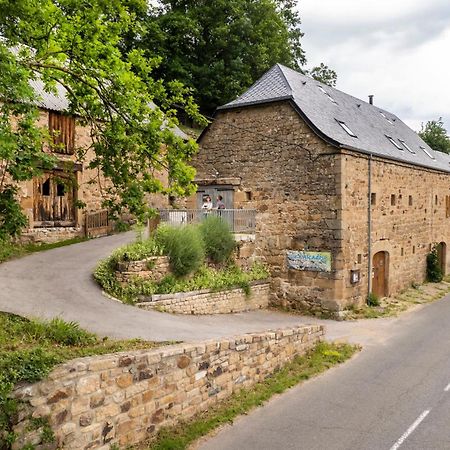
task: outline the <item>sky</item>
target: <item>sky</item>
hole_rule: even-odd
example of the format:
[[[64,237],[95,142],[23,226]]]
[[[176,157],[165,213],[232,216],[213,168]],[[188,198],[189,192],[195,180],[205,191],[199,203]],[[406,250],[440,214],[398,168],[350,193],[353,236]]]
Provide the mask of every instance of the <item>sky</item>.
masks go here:
[[[367,101],[368,94],[374,94],[374,103],[398,116],[416,131],[420,130],[421,123],[437,119],[442,116],[446,129],[450,132],[450,0],[299,0],[298,5],[302,22],[301,28],[305,35],[302,42],[308,61],[307,67],[312,67],[323,62],[336,71],[338,75],[337,89]]]

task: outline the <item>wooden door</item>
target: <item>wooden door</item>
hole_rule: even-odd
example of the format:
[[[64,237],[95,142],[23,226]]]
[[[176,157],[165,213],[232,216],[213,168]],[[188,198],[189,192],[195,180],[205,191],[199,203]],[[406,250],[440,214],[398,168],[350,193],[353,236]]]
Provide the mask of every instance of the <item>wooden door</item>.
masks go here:
[[[33,213],[35,226],[75,226],[75,194],[72,180],[69,174],[60,171],[46,172],[42,177],[35,179],[34,186],[34,196]]]
[[[446,243],[442,242],[438,244],[437,249],[438,262],[441,269],[443,275],[446,275],[446,252],[447,254],[446,247]]]
[[[388,295],[388,289],[387,269],[388,271],[387,262],[387,252],[379,252],[374,255],[373,260],[373,265],[372,269],[373,273],[372,278],[372,292],[379,297],[384,297]]]

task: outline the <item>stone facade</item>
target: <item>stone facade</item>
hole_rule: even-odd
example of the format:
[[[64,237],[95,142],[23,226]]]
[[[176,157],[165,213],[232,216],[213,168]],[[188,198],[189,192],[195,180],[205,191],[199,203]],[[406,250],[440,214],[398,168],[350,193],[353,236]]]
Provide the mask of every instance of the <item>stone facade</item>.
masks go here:
[[[209,179],[221,184],[222,179],[240,177],[240,185],[235,188],[234,198],[235,208],[257,209],[255,252],[271,269],[272,281],[271,299],[273,303],[311,311],[326,311],[333,312],[339,309],[336,291],[338,282],[343,282],[342,268],[336,265],[331,273],[289,271],[286,264],[286,249],[299,250],[330,251],[335,263],[342,258],[341,241],[342,237],[341,222],[342,203],[341,186],[341,160],[335,148],[318,138],[288,103],[279,102],[273,104],[219,112],[214,121],[200,139],[201,150],[194,162],[198,179]]]
[[[59,366],[51,372],[47,379],[36,384],[18,387],[14,395],[22,401],[15,430],[19,437],[12,447],[18,449],[31,442],[37,450],[47,448],[63,448],[69,450],[100,449],[105,450],[114,445],[123,448],[143,441],[153,436],[161,427],[171,425],[205,410],[218,401],[226,398],[240,389],[247,388],[264,379],[296,355],[303,354],[323,338],[324,330],[322,326],[304,326],[285,330],[245,335],[233,338],[194,344],[184,344],[149,350],[78,359]],[[47,418],[55,436],[54,444],[42,444],[42,430],[32,431],[31,420],[41,417]]]
[[[371,161],[372,193],[369,199],[369,158],[357,152],[334,147],[318,137],[288,101],[218,111],[213,122],[200,138],[200,151],[194,163],[199,180],[218,185],[239,176],[239,181],[234,187],[234,208],[251,208],[257,210],[255,253],[271,267],[271,300],[275,304],[339,317],[347,305],[364,303],[368,293],[368,274],[377,253],[385,251],[385,295],[393,294],[415,282],[423,282],[425,278],[426,255],[434,243],[441,243],[443,266],[450,271],[450,260],[447,256],[447,246],[450,240],[450,212],[446,206],[450,200],[450,174],[375,157]],[[287,251],[326,252],[331,255],[331,271],[292,270],[287,265]],[[371,213],[371,249],[369,257],[368,208],[372,200]],[[371,272],[373,285],[376,276]]]
[[[253,283],[249,295],[239,288],[215,292],[208,290],[161,295],[154,295],[138,304],[139,307],[145,309],[156,309],[171,313],[200,315],[213,314],[221,314],[236,313],[267,308],[269,303],[269,284],[265,283]]]
[[[24,233],[24,239],[39,242],[52,242],[84,235],[85,214],[102,210],[103,194],[110,183],[99,170],[88,168],[95,154],[89,148],[82,162],[77,161],[77,156],[59,153],[55,153],[61,166],[74,163],[73,178],[77,187],[74,196],[74,201],[83,202],[86,206],[81,209],[75,209],[75,217],[74,224],[62,227],[56,226],[48,226],[37,224],[34,215],[34,207],[36,192],[35,180],[19,183],[19,195],[20,203],[29,221],[29,227]],[[74,145],[75,149],[87,149],[91,144],[90,129],[75,121],[75,136]],[[148,205],[157,208],[168,208],[168,200],[166,196],[154,194],[148,197]],[[38,125],[47,126],[49,122],[49,111],[41,109]],[[167,173],[156,173],[157,178],[165,185],[167,184]]]
[[[170,273],[169,260],[167,256],[160,256],[156,257],[151,257],[138,261],[120,261],[117,265],[116,277],[121,283],[125,283],[133,278],[137,277],[158,282]]]

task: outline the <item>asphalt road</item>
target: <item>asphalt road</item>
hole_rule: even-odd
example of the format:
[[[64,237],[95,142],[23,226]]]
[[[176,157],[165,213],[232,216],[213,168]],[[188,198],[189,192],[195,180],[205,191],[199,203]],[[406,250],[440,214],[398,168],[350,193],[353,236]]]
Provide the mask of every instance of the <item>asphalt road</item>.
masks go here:
[[[50,318],[60,317],[66,320],[79,322],[81,326],[97,334],[119,338],[140,338],[148,340],[165,341],[179,340],[194,341],[279,328],[314,322],[311,318],[290,315],[268,311],[258,311],[240,314],[207,316],[185,316],[166,314],[154,311],[147,311],[115,301],[104,296],[101,290],[92,278],[92,272],[98,261],[110,254],[112,250],[134,239],[135,233],[126,233],[92,240],[86,242],[37,253],[15,260],[0,265],[0,310],[30,317]]]
[[[384,338],[368,346],[349,362],[330,371],[273,399],[269,403],[221,430],[218,434],[199,447],[203,450],[268,449],[325,450],[434,450],[450,449],[450,295],[442,300],[405,315],[393,327],[385,328]]]

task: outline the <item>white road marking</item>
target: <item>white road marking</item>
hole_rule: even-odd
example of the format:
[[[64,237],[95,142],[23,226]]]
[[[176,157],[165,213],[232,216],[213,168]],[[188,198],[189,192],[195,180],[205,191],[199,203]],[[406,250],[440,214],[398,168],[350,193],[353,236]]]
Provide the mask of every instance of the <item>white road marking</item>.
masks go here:
[[[391,450],[397,450],[408,437],[419,425],[426,417],[429,414],[430,410],[425,410],[408,429],[399,439],[390,449]]]
[[[444,391],[446,392],[450,390],[450,383],[445,387]]]

